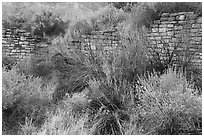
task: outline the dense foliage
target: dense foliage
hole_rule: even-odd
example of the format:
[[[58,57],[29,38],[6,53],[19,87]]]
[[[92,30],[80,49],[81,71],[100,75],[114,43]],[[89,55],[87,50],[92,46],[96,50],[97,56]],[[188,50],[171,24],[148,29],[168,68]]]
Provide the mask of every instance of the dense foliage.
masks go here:
[[[3,71],[3,104],[2,108],[3,114],[3,134],[77,134],[167,134],[201,134],[202,124],[202,100],[193,85],[188,82],[183,73],[168,69],[164,74],[160,75],[154,73],[145,77],[137,77],[137,80],[131,82],[132,76],[127,74],[132,72],[127,68],[125,69],[122,64],[126,63],[126,67],[133,63],[126,62],[123,57],[114,62],[103,67],[100,63],[100,57],[98,61],[90,57],[86,58],[83,54],[76,52],[75,53],[62,56],[55,56],[53,62],[57,73],[47,81],[46,77],[42,75],[43,70],[38,68],[35,73],[40,73],[32,77],[29,75],[22,75],[16,67],[9,71]],[[33,75],[31,70],[29,74]]]
[[[162,60],[160,54],[156,51],[147,49],[148,44],[144,35],[146,28],[140,26],[144,26],[144,18],[150,17],[152,9],[147,7],[145,8],[137,3],[134,6],[130,4],[131,10],[126,13],[120,4],[109,6],[100,11],[90,20],[81,20],[72,26],[71,37],[76,38],[93,30],[100,30],[117,28],[121,36],[122,47],[125,49],[120,52],[114,51],[110,54],[109,58],[105,58],[99,51],[95,52],[91,48],[85,53],[77,49],[70,49],[70,43],[69,38],[60,36],[53,40],[51,44],[46,51],[38,50],[39,54],[35,54],[17,63],[11,59],[6,57],[3,58],[2,87],[2,130],[3,134],[37,135],[150,135],[202,135],[202,72],[191,63],[191,58],[185,62],[180,61],[179,67],[173,67],[172,62],[173,58],[167,49],[168,43],[162,43],[165,45],[161,51],[166,54],[166,60]],[[50,12],[45,12],[35,17],[39,35],[44,34],[48,36],[55,34],[65,33],[64,27],[64,22]],[[20,27],[25,26],[26,21],[19,21]],[[150,51],[154,58],[147,57]],[[185,53],[189,53],[188,49],[186,49]],[[179,44],[183,44],[181,40]]]
[[[2,24],[4,28],[10,28],[14,27],[14,28],[27,30],[27,31],[33,33],[31,34],[37,35],[41,37],[52,36],[57,36],[61,34],[64,35],[67,28],[68,28],[69,24],[70,21],[63,21],[61,17],[58,15],[49,10],[41,10],[38,14],[33,12],[32,10],[29,10],[24,7],[20,5],[18,6],[20,7],[16,7],[16,13],[7,15],[6,17],[3,17]]]

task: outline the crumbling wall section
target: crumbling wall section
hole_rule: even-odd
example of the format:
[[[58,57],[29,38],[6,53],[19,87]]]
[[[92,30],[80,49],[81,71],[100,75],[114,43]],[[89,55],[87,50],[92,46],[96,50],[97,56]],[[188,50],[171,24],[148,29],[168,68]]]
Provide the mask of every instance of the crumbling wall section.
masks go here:
[[[148,35],[147,36],[150,46],[152,50],[156,50],[160,57],[161,56],[166,57],[166,53],[168,49],[171,54],[173,51],[175,62],[178,61],[186,62],[190,60],[198,66],[201,67],[202,59],[202,17],[198,17],[192,12],[181,12],[179,13],[163,13],[160,19],[155,21],[154,22],[150,31]],[[166,49],[166,51],[164,51],[164,46]]]

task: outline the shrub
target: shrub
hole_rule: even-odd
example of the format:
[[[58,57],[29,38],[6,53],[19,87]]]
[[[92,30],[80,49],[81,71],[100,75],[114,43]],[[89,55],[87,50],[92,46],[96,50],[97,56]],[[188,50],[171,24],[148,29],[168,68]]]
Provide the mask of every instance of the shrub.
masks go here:
[[[124,26],[120,31],[122,41],[121,39],[121,45],[123,49],[119,54],[118,56],[114,57],[116,62],[114,66],[116,66],[116,68],[122,72],[122,76],[124,76],[124,78],[128,79],[129,82],[132,82],[138,79],[138,76],[142,76],[145,74],[148,63],[147,50],[147,46],[146,42],[144,42],[143,30],[138,28],[132,28],[131,24],[127,26]]]
[[[138,4],[138,2],[110,2],[110,4],[111,4],[118,9],[122,9],[126,12],[130,12],[132,7],[133,6]]]
[[[181,45],[177,44],[179,45],[174,44],[172,48],[165,40],[161,39],[160,43],[161,41],[162,46],[157,45],[155,46],[154,46],[149,43],[150,46],[149,47],[148,51],[149,59],[148,57],[149,62],[147,68],[148,71],[152,73],[154,71],[161,75],[162,74],[169,68],[172,67],[174,67],[175,63],[177,63],[176,60],[177,60],[175,55],[179,54],[178,53],[178,47]]]
[[[201,12],[202,6],[203,5],[199,2],[158,2],[154,4],[154,10],[155,10],[157,14],[168,13],[166,12],[170,13],[185,12],[193,12],[199,15],[200,16],[202,16],[202,10]]]
[[[47,57],[46,57],[39,55],[33,55],[29,57],[24,59],[17,64],[16,67],[18,73],[21,74],[28,76],[40,77],[46,80],[48,80],[52,77],[54,73],[54,69],[53,66],[49,60],[49,56]]]
[[[65,30],[68,28],[69,22],[68,20],[68,22],[64,22],[60,17],[54,14],[51,11],[45,10],[39,15],[36,15],[34,22],[33,21],[34,26],[34,30],[33,30],[35,35],[42,36],[42,37],[49,36],[56,36],[61,34],[63,35],[65,34]]]
[[[189,82],[194,83],[194,87],[196,90],[197,88],[200,95],[202,92],[202,84],[201,86],[202,80],[202,72],[201,64],[198,64],[197,59],[196,53],[197,54],[199,53],[199,49],[194,51],[191,51],[190,39],[189,35],[190,35],[188,31],[184,29],[183,34],[184,32],[183,37],[181,40],[182,49],[179,53],[178,49],[176,53],[176,58],[179,66],[183,71],[184,72],[186,77]]]
[[[197,14],[198,16],[202,16],[202,11],[201,13],[202,5],[200,2],[156,2],[152,3],[144,2],[112,2],[111,4],[118,9],[122,9],[126,12],[129,12],[130,16],[131,16],[130,19],[136,25],[140,27],[143,26],[145,26],[149,28],[153,21],[159,19],[159,16],[163,13],[169,13],[188,12],[193,12]]]
[[[89,23],[85,20],[80,20],[82,21],[78,21],[72,26],[70,32],[71,30],[71,35],[72,39],[76,39],[81,37],[82,35],[86,35],[90,34],[93,29]]]
[[[127,106],[131,103],[127,101],[130,96],[125,97],[125,103],[124,100],[124,96],[129,93],[128,89],[130,89],[128,82],[124,83],[126,79],[123,80],[119,79],[119,71],[111,70],[112,65],[119,70],[120,64],[116,64],[119,66],[114,66],[113,60],[116,60],[116,56],[112,56],[113,58],[108,61],[102,57],[98,54],[96,54],[90,49],[86,54],[80,51],[74,50],[75,51],[70,51],[66,53],[59,53],[55,55],[52,59],[55,65],[55,69],[58,70],[59,74],[58,76],[59,84],[53,96],[54,100],[56,99],[56,102],[60,103],[59,100],[66,99],[65,97],[67,93],[72,94],[76,92],[81,92],[85,89],[88,90],[88,97],[90,101],[88,109],[89,115],[89,120],[88,125],[91,129],[91,134],[123,134],[123,130],[121,124],[125,123],[128,119],[128,114],[124,111],[128,108]],[[113,121],[113,128],[114,132],[112,132],[111,125]],[[109,120],[105,117],[112,118]],[[107,65],[105,69],[104,63]],[[102,129],[102,124],[105,129]],[[110,62],[111,62],[107,64],[104,62]],[[108,113],[104,112],[103,110],[107,111]],[[92,84],[96,83],[96,85]],[[120,121],[118,124],[118,120]]]
[[[72,108],[73,104],[71,102],[73,101],[70,101],[66,100],[65,102],[61,102],[61,103],[57,105],[52,107],[47,111],[46,116],[47,118],[40,128],[36,128],[33,124],[33,123],[29,121],[28,120],[26,124],[22,126],[22,130],[21,134],[26,135],[85,135],[89,134],[89,132],[85,125],[85,123],[87,120],[87,114],[80,115],[75,113],[73,113]]]
[[[27,78],[23,75],[19,75],[14,68],[13,70],[7,71],[9,72],[3,71],[2,95],[3,98],[2,102],[3,124],[3,128],[10,130],[13,130],[13,132],[16,132],[20,125],[18,124],[24,124],[26,117],[33,120],[31,121],[37,126],[41,125],[44,119],[45,119],[45,115],[44,115],[46,111],[49,107],[51,99],[52,99],[51,96],[54,89],[50,87],[46,87],[42,88],[42,79],[40,78],[27,77]],[[53,88],[56,85],[52,85]]]
[[[70,31],[70,36],[74,39],[80,38],[83,35],[87,35],[91,33],[91,31],[99,31],[115,29],[117,27],[121,26],[121,25],[126,19],[128,15],[124,12],[121,10],[119,10],[114,7],[110,5],[104,9],[97,11],[94,16],[93,16],[89,19],[77,21],[71,28]]]
[[[31,31],[31,20],[29,20],[27,16],[21,12],[20,12],[16,14],[15,12],[15,15],[8,15],[6,20],[5,17],[2,21],[2,26],[7,29],[12,28],[24,29],[28,31]]]
[[[143,133],[148,134],[188,134],[202,134],[202,103],[201,96],[194,95],[193,92],[192,85],[189,84],[186,79],[181,72],[177,73],[176,71],[168,70],[167,72],[159,77],[155,75],[150,76],[148,80],[142,80],[142,84],[146,89],[143,94],[142,99],[142,108],[140,112],[142,117],[144,121],[142,123],[144,124],[143,129]]]
[[[148,5],[148,3],[139,3],[137,4],[133,6],[132,6],[130,14],[130,18],[129,18],[134,25],[136,27],[140,27],[144,26],[148,28],[150,28],[150,26],[153,22],[155,20],[159,19],[159,15],[157,14],[156,13],[151,7],[151,6]]]
[[[196,92],[197,90],[197,94],[202,95],[202,69],[193,65],[189,65],[186,69],[185,71],[187,80],[194,85],[194,88]]]
[[[184,74],[189,82],[194,83],[195,88],[198,89],[199,94],[201,94],[202,90],[201,81],[202,83],[201,74],[201,68],[197,66],[199,64],[195,64],[196,57],[195,55],[199,52],[198,50],[192,51],[191,50],[190,39],[188,30],[183,29],[181,33],[182,33],[182,38],[178,39],[178,43],[171,45],[168,44],[165,39],[162,38],[159,40],[160,44],[153,45],[153,44],[146,39],[146,41],[148,45],[148,62],[146,68],[147,71],[151,73],[155,71],[156,72],[160,75],[164,73],[169,68],[182,69],[184,73]],[[154,41],[159,41],[155,39]]]
[[[46,37],[44,36],[51,37],[63,34],[62,35],[66,34],[65,33],[65,30],[68,28],[70,21],[64,21],[56,14],[55,13],[48,10],[42,9],[44,10],[39,9],[38,13],[34,12],[33,13],[33,9],[26,8],[31,5],[21,4],[23,3],[18,4],[14,3],[13,6],[15,5],[15,7],[9,7],[13,9],[15,13],[12,13],[12,10],[10,13],[6,13],[4,14],[8,14],[3,20],[3,24],[2,24],[4,28],[12,28],[12,27],[25,30],[35,35],[37,35],[41,37]],[[3,7],[5,6],[6,4]]]
[[[127,18],[128,16],[123,10],[119,10],[117,9],[113,6],[110,5],[108,6],[104,9],[100,11],[99,10],[97,14],[96,12],[96,16],[93,16],[91,20],[93,28],[95,28],[95,30],[104,30],[115,29],[115,28],[120,26]]]

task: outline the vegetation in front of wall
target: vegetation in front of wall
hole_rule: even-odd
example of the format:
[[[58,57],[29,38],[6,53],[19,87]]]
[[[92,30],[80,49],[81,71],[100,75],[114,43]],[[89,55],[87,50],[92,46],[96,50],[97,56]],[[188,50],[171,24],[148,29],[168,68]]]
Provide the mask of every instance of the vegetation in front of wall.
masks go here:
[[[126,13],[121,9],[119,10],[113,6],[110,6],[101,11],[92,21],[94,25],[87,21],[78,22],[75,26],[73,36],[78,37],[84,33],[88,34],[90,30],[94,29],[98,30],[109,29],[117,27],[121,38],[121,46],[125,49],[119,52],[114,50],[109,54],[109,58],[105,58],[99,51],[94,51],[90,46],[86,52],[76,49],[70,49],[70,42],[66,37],[60,36],[52,41],[46,52],[42,50],[28,58],[16,63],[9,59],[3,57],[2,76],[2,132],[5,136],[6,134],[33,135],[202,135],[202,84],[201,70],[191,63],[192,58],[188,58],[190,53],[188,48],[186,48],[183,61],[177,54],[177,45],[174,45],[174,49],[171,53],[168,49],[169,45],[163,41],[162,55],[156,50],[147,48],[148,44],[144,35],[146,28],[139,24],[143,22],[143,18],[139,18],[150,14],[143,14],[143,10],[138,7]],[[52,14],[46,14],[38,20],[53,21]],[[175,58],[172,54],[176,54],[177,59],[180,59],[178,67],[172,65]],[[134,11],[139,10],[138,15],[134,15]],[[179,44],[186,44],[181,41]]]
[[[120,54],[112,54],[112,58],[108,60],[104,60],[100,54],[95,54],[91,49],[86,56],[83,52],[77,50],[75,51],[66,52],[66,47],[61,47],[61,50],[57,47],[53,47],[48,59],[42,56],[37,58],[31,58],[26,64],[30,63],[35,67],[27,67],[23,70],[25,62],[21,62],[8,71],[3,70],[3,106],[2,110],[3,114],[3,134],[50,135],[75,134],[86,135],[90,134],[99,135],[115,135],[160,134],[165,135],[198,134],[202,134],[202,102],[201,95],[197,94],[198,90],[194,87],[194,83],[190,83],[182,69],[176,70],[172,68],[168,68],[161,73],[144,71],[148,65],[144,62],[147,58],[143,61],[137,60],[142,56],[145,49],[138,51],[143,46],[138,43]],[[40,67],[44,62],[48,62],[53,67]],[[63,52],[56,54],[58,50]],[[144,70],[140,70],[141,66]]]

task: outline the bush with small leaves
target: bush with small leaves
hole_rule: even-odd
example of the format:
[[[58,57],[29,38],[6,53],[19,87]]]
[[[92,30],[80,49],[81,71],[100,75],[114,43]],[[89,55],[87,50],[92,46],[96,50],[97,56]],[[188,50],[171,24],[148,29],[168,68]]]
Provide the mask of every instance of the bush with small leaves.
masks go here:
[[[142,80],[142,83],[146,90],[143,94],[142,99],[142,104],[141,115],[144,119],[143,123],[146,125],[143,129],[144,133],[149,134],[164,134],[164,135],[168,134],[172,135],[187,134],[202,134],[202,101],[201,96],[195,95],[194,92],[193,85],[189,84],[186,79],[181,72],[177,72],[170,69],[164,74],[159,77],[156,75],[149,76],[148,80]]]
[[[2,102],[3,124],[3,128],[8,129],[6,130],[11,131],[15,134],[16,130],[19,129],[20,125],[25,123],[26,116],[27,118],[32,119],[33,125],[34,123],[37,127],[43,123],[45,116],[46,111],[49,107],[52,99],[52,94],[54,90],[55,84],[44,87],[42,87],[42,80],[41,78],[27,77],[24,75],[20,75],[15,71],[17,70],[13,69],[9,71],[3,71],[2,88],[2,95],[3,99]]]

